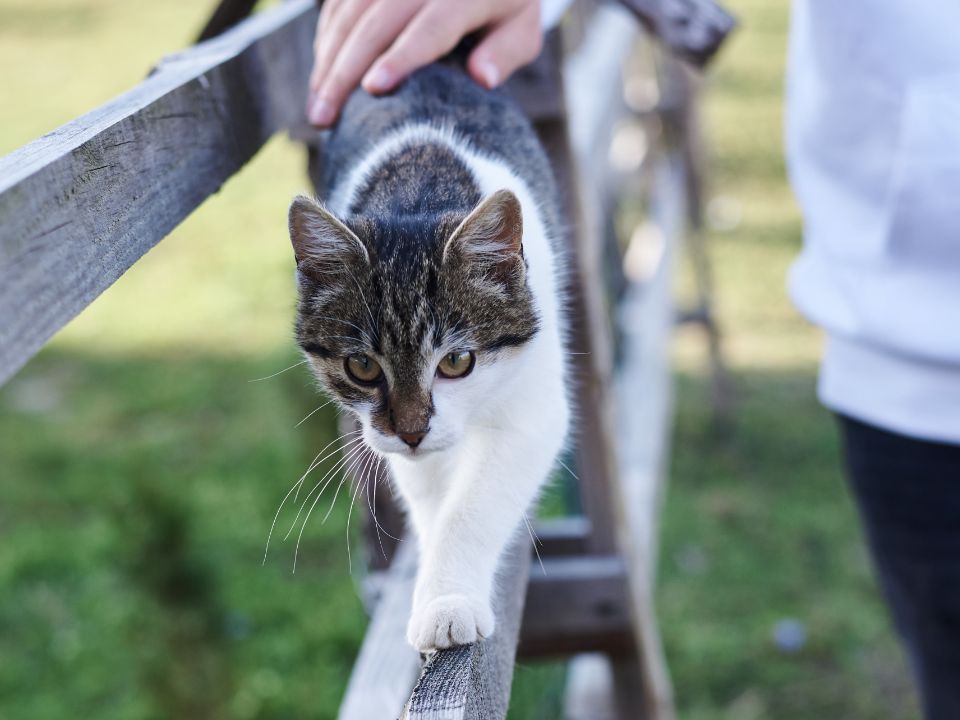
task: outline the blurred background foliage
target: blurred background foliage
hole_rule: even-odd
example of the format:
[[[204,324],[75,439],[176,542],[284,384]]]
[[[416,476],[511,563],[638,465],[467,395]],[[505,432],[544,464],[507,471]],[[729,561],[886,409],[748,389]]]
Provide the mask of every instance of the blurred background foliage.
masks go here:
[[[322,402],[302,366],[265,378],[299,361],[292,342],[293,267],[283,220],[290,196],[307,188],[301,150],[277,137],[249,165],[60,334],[0,392],[0,717],[15,719],[92,718],[333,718],[366,622],[356,591],[361,569],[347,564],[347,499],[342,493],[325,525],[316,514],[304,533],[296,573],[292,575],[293,543],[276,537],[265,565],[260,561],[276,506],[319,448],[334,438],[336,419],[327,409],[296,425]],[[800,219],[786,184],[781,148],[781,101],[787,6],[762,0],[730,0],[744,23],[705,84],[705,126],[710,148],[711,229],[720,311],[739,399],[734,428],[720,434],[710,420],[701,338],[693,329],[679,331],[675,349],[678,395],[671,480],[664,512],[658,606],[681,715],[685,720],[902,719],[917,717],[907,671],[874,586],[851,502],[841,480],[833,421],[813,400],[819,337],[789,308],[782,277],[800,242]],[[136,4],[119,0],[0,0],[0,153],[6,153],[137,83],[160,57],[190,43],[213,3],[188,0]],[[559,718],[563,666],[520,664],[511,718]]]

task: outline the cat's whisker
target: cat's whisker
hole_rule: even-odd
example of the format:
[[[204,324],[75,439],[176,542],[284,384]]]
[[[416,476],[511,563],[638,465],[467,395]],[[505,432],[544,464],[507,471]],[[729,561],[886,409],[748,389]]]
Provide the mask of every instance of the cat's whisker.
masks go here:
[[[317,495],[314,500],[304,520],[299,533],[295,549],[292,573],[295,573],[299,550],[300,543],[306,526],[313,511],[322,496],[323,492],[326,488],[326,484]],[[348,475],[357,460],[356,459],[351,462],[350,467],[346,470],[337,489],[337,494],[342,486],[344,480]],[[335,493],[333,500],[334,504],[337,496]],[[361,446],[360,450],[362,455],[362,449],[366,446]],[[355,449],[351,457],[355,455],[356,451]],[[331,511],[333,506],[332,502]]]
[[[293,428],[297,428],[305,422],[316,413],[324,408],[328,406],[335,401],[335,398],[330,398],[324,403],[310,412],[310,413],[300,420]]]
[[[555,461],[566,470],[576,481],[580,482],[580,478],[558,457]]]
[[[365,484],[365,475],[374,457],[373,453],[368,447],[368,452],[366,460],[359,472],[357,476],[357,482],[348,511],[348,516],[346,526],[346,539],[348,562],[348,572],[352,575],[352,558],[350,542],[350,527],[353,508],[360,490]]]
[[[300,488],[302,487],[303,481],[317,466],[338,452],[342,452],[355,443],[361,430],[347,432],[343,434],[329,443],[317,454],[301,477],[297,484],[297,490],[294,499],[294,503],[298,500]],[[327,451],[330,446],[353,435],[350,441],[331,451],[326,453],[322,458],[319,456]]]
[[[299,362],[281,370],[270,375],[254,379],[248,380],[247,383],[257,382],[273,378],[281,374],[306,363],[309,360],[305,359]]]
[[[349,433],[345,433],[329,443],[317,454],[305,473],[296,481],[281,501],[276,512],[271,525],[265,545],[264,557],[262,563],[265,564],[273,532],[280,513],[285,503],[294,491],[299,495],[299,489],[302,485],[304,480],[316,465],[318,459],[322,453],[334,443],[360,431],[360,430]],[[294,501],[296,502],[296,496]]]
[[[282,500],[276,512],[270,527],[266,541],[262,565],[265,565],[273,532],[280,513],[285,503],[292,493],[299,487],[302,482],[302,478],[296,482],[288,491]]]
[[[370,483],[366,482],[365,492],[368,508],[371,512],[371,516],[372,514],[373,508],[371,500],[371,492]],[[377,456],[377,464],[374,468],[376,471],[379,467],[379,456]]]
[[[524,518],[527,524],[529,530],[535,542],[535,546],[543,547],[543,543],[529,519],[529,517],[524,511]]]
[[[546,572],[544,564],[540,555],[538,545],[540,541],[533,528],[525,511],[523,513],[523,518],[529,533],[537,559],[541,568],[543,575],[546,576]]]
[[[364,469],[367,471],[365,487],[365,494],[368,508],[373,518],[373,506],[371,500],[371,496],[370,477],[369,473],[370,467]],[[371,453],[377,462],[373,469],[376,471],[379,467],[379,455],[372,450]]]
[[[332,467],[317,484],[323,483],[311,507],[311,513],[313,508],[317,503],[319,499],[326,491],[329,486],[341,471],[343,472],[331,505],[331,510],[341,487],[355,461],[363,458],[363,451],[366,447],[365,443],[355,447]],[[301,510],[309,501],[310,496],[316,488],[315,486],[302,505]],[[289,535],[296,523],[296,519],[288,534]]]
[[[352,449],[341,458],[320,478],[307,495],[304,501],[301,505],[293,522],[284,537],[284,541],[287,540],[298,522],[303,510],[318,487],[320,488],[314,503],[322,496],[331,481],[336,477],[336,473],[363,449],[362,438],[355,438],[348,446],[353,445]]]
[[[402,538],[397,537],[385,529],[378,521],[375,514],[376,502],[376,490],[380,480],[385,480],[387,477],[387,471],[381,474],[381,470],[388,471],[388,466],[383,464],[384,457],[378,455],[378,459],[373,478],[373,517],[378,529],[378,534],[381,532],[397,542],[402,542]]]
[[[382,457],[378,456],[377,460],[377,464],[374,470],[373,485],[372,493],[373,497],[372,501],[368,482],[367,500],[371,516],[374,522],[376,534],[382,556],[386,561],[387,557],[383,545],[380,525],[376,515],[375,504],[376,506],[376,494],[379,472],[381,468]]]
[[[337,487],[330,505],[326,513],[321,521],[321,524],[325,524],[332,512],[335,505],[336,500],[343,485],[347,480],[350,473],[354,469],[355,461],[343,475],[340,482]],[[352,484],[348,487],[352,488]]]
[[[379,537],[381,532],[397,542],[402,542],[402,538],[398,538],[384,528],[377,519],[375,510],[376,506],[376,490],[381,478],[380,474],[382,457],[378,457],[378,461],[373,479],[373,505],[371,508],[371,513],[373,517],[377,531],[378,541],[380,541],[381,550],[383,553],[382,539]],[[386,558],[385,551],[383,556]],[[387,476],[384,473],[384,478]]]

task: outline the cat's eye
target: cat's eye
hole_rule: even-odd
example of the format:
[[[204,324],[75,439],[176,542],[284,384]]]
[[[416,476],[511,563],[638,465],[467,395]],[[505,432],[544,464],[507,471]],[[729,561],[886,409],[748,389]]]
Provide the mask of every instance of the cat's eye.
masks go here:
[[[355,381],[359,383],[368,385],[375,384],[380,380],[383,374],[382,368],[376,360],[364,354],[356,354],[348,357],[345,362],[346,373]]]
[[[451,352],[446,354],[440,362],[437,369],[438,374],[445,378],[453,379],[465,377],[472,371],[475,363],[475,356],[473,352],[467,351],[461,352]]]

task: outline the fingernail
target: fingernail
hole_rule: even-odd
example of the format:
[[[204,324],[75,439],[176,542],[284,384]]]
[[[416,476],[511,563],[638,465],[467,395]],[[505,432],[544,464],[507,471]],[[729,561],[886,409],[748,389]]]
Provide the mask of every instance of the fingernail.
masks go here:
[[[371,69],[365,76],[363,80],[363,85],[366,90],[373,92],[383,92],[389,90],[393,82],[393,75],[384,66],[378,66]]]
[[[325,97],[319,96],[314,98],[308,113],[308,118],[313,125],[322,126],[327,126],[331,124],[335,116],[335,111],[333,106]]]
[[[486,87],[491,89],[497,86],[500,81],[500,74],[498,68],[490,61],[483,61],[480,64],[478,69]]]

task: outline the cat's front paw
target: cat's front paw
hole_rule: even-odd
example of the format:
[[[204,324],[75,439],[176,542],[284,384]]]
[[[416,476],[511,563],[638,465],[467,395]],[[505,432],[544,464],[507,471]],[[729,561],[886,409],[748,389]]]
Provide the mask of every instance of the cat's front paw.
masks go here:
[[[494,617],[488,603],[474,600],[463,594],[448,594],[439,596],[414,611],[410,619],[407,630],[407,641],[421,652],[429,652],[434,650],[472,643],[491,635],[494,629]]]

